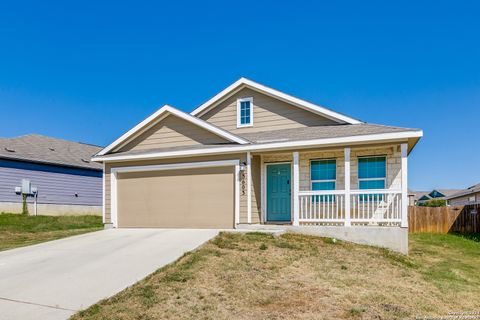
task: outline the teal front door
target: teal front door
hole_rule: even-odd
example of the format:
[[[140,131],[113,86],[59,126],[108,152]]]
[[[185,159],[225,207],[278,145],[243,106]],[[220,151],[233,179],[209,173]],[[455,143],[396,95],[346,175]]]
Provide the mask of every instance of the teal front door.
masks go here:
[[[271,164],[267,166],[267,196],[266,194],[267,202],[267,221],[291,221],[291,168],[290,164]]]

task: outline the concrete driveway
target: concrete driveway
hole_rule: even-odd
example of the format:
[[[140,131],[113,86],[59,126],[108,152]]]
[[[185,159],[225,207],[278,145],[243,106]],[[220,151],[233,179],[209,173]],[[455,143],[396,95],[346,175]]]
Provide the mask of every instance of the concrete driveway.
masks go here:
[[[192,250],[218,234],[218,230],[143,229],[112,229],[82,235],[17,249],[0,252],[0,319],[23,319],[40,319],[47,320],[66,319],[77,311],[86,308],[100,300],[111,296],[140,280],[157,269],[174,261],[186,252]]]

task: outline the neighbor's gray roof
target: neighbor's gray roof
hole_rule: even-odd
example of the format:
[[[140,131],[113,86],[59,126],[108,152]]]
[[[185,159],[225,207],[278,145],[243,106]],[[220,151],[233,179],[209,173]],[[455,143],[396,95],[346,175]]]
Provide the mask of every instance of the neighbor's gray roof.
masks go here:
[[[91,169],[103,169],[101,164],[90,161],[91,157],[102,149],[101,147],[87,144],[59,139],[35,134],[30,134],[22,136],[10,138],[0,138],[0,158],[25,161],[36,162],[66,166]]]
[[[362,124],[342,125],[319,126],[278,130],[259,132],[236,134],[254,143],[262,143],[288,141],[310,140],[317,139],[335,138],[366,135],[386,133],[393,133],[411,131],[421,131],[416,129],[388,126],[363,123]]]
[[[418,200],[425,195],[430,198],[429,194],[433,192],[435,190],[445,195],[445,197],[435,198],[438,199],[447,199],[452,195],[459,192],[461,190],[457,189],[433,189],[429,191],[415,191],[409,190],[409,196],[413,196],[414,200]]]
[[[445,198],[447,199],[451,199],[467,195],[480,192],[480,183],[475,185],[474,185],[464,190],[459,191],[450,195]]]

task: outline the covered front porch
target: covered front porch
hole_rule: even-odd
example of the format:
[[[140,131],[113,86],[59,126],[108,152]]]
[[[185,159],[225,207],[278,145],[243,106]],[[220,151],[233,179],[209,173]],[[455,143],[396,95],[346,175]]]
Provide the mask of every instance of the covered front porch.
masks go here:
[[[407,165],[408,143],[390,143],[392,144],[363,145],[334,148],[310,149],[262,153],[249,152],[240,174],[240,212],[237,223],[237,227],[256,226],[331,227],[357,228],[362,227],[395,227],[408,228],[407,205]]]

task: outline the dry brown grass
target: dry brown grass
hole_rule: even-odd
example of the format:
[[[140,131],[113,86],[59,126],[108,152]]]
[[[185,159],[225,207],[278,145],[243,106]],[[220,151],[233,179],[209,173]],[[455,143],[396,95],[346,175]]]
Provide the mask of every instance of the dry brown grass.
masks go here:
[[[276,238],[268,235],[253,233],[244,235],[224,233],[197,250],[186,255],[175,263],[159,270],[144,280],[118,294],[74,316],[74,320],[87,319],[247,319],[399,319],[428,314],[445,314],[451,311],[479,310],[480,304],[480,290],[475,283],[471,286],[449,286],[448,290],[438,285],[439,277],[430,278],[426,272],[431,267],[430,262],[422,264],[427,254],[414,254],[408,257],[392,253],[386,250],[340,242],[335,243],[329,239],[289,234]],[[472,263],[480,262],[477,254]]]

